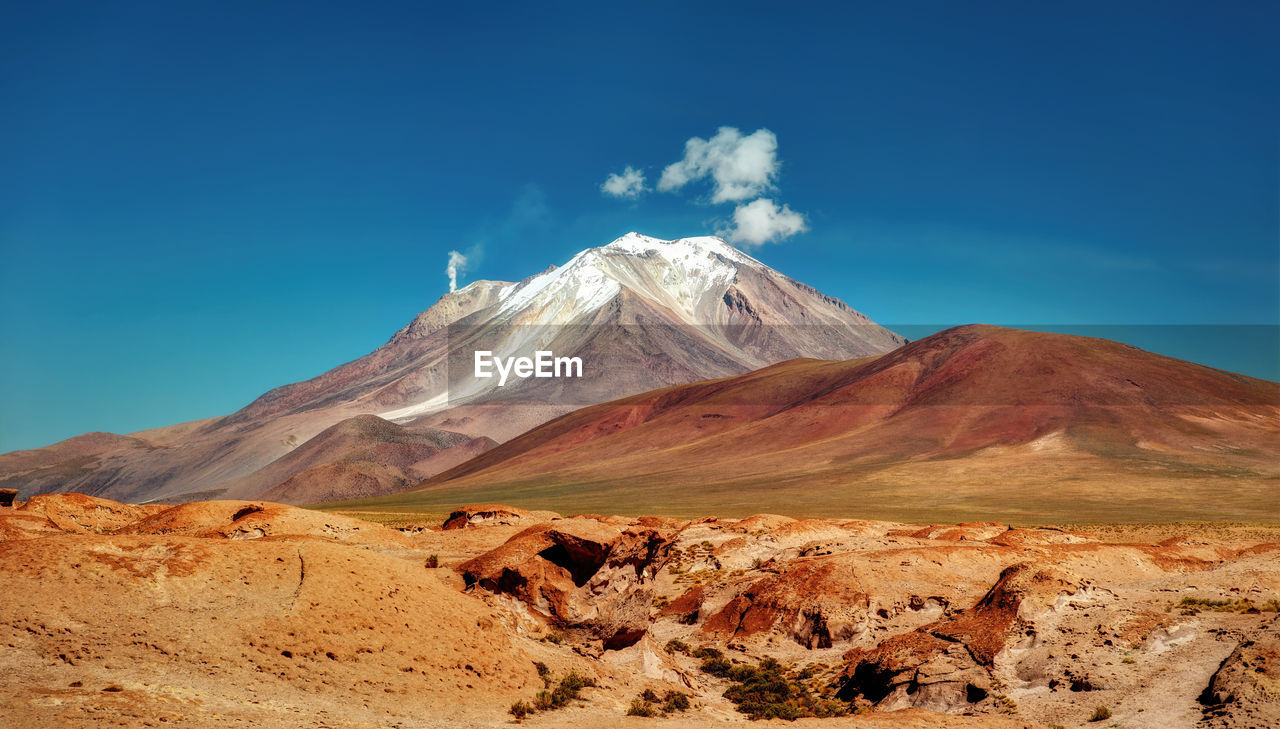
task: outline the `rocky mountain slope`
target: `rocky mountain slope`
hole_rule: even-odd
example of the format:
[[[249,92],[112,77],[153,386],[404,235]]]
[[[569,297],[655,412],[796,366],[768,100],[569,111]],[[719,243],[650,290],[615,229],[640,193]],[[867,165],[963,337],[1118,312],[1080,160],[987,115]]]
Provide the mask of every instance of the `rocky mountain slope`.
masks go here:
[[[921,518],[982,514],[1015,520],[1204,519],[1271,519],[1280,509],[1275,482],[1280,476],[1280,392],[1278,385],[1161,356],[1107,340],[969,325],[946,331],[881,356],[843,361],[793,360],[740,376],[663,389],[580,410],[538,428],[427,482],[422,489],[390,498],[398,504],[502,500],[547,508],[618,508],[690,515],[706,509],[749,510],[766,507],[798,514],[852,513]]]
[[[388,467],[404,469],[402,453],[388,462],[365,459],[359,468],[328,465],[328,472],[305,475],[283,459],[332,426],[355,416],[374,415],[414,429],[430,428],[460,434],[468,456],[483,451],[481,437],[502,441],[575,408],[663,386],[741,373],[793,357],[845,357],[882,353],[900,345],[903,340],[839,301],[774,271],[716,237],[664,241],[632,233],[602,247],[586,249],[564,264],[516,283],[479,281],[443,297],[373,353],[311,379],[271,390],[233,415],[126,436],[91,434],[40,449],[0,455],[0,487],[16,487],[23,493],[74,491],[129,500],[250,496],[280,486],[274,497],[295,501],[358,496],[393,490],[412,474],[388,471]],[[473,377],[474,352],[479,348],[503,357],[524,356],[541,349],[584,360],[582,378],[526,379],[499,387],[497,378]]]

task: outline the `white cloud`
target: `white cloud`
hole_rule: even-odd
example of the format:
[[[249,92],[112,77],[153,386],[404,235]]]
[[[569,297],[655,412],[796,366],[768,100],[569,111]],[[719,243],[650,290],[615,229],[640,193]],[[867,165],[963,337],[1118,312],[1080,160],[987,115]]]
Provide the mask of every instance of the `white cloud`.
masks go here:
[[[762,198],[737,207],[733,214],[733,225],[717,232],[731,243],[736,243],[751,247],[782,240],[807,230],[806,222],[803,215],[792,210],[784,204],[781,208],[770,199]]]
[[[644,190],[645,177],[642,171],[627,165],[621,174],[616,173],[610,174],[601,187],[602,192],[613,197],[629,199],[636,199]]]
[[[773,187],[773,182],[778,173],[777,140],[773,132],[762,128],[744,137],[737,128],[724,126],[709,140],[695,137],[686,141],[684,159],[665,167],[657,186],[658,191],[668,192],[678,190],[688,183],[710,177],[714,184],[711,203],[735,202],[757,196]]]
[[[722,125],[710,139],[695,137],[686,140],[683,159],[665,167],[656,185],[657,191],[678,192],[691,183],[707,180],[711,186],[710,204],[736,204],[732,217],[717,233],[733,244],[748,248],[781,241],[808,230],[805,216],[762,195],[775,190],[780,164],[777,156],[778,140],[772,130],[761,128],[745,136],[738,128]],[[602,193],[611,197],[635,200],[647,191],[645,174],[640,170],[627,165],[621,173],[609,174],[601,187]]]
[[[468,257],[455,250],[450,250],[448,256],[448,261],[446,269],[446,274],[449,279],[449,288],[450,292],[455,292],[457,288],[457,280],[460,273],[465,272],[468,262]]]

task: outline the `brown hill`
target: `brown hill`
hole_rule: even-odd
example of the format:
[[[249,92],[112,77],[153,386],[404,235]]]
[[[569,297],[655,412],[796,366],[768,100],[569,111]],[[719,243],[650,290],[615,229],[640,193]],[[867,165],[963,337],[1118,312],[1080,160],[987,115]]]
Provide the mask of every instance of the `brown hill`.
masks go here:
[[[663,389],[575,411],[426,482],[420,490],[383,499],[395,503],[495,501],[563,510],[614,509],[690,514],[715,508],[723,512],[850,513],[938,520],[980,512],[989,519],[1271,519],[1280,509],[1280,391],[1276,384],[1169,358],[1107,340],[974,325],[950,329],[882,356],[843,361],[793,360],[740,376]]]
[[[496,442],[487,438],[474,438],[460,433],[422,426],[402,426],[372,415],[359,415],[336,423],[279,459],[247,476],[229,482],[222,487],[222,496],[248,498],[257,496],[282,503],[303,504],[392,493],[461,463],[495,446]]]
[[[25,494],[44,493],[58,490],[62,484],[94,474],[96,478],[109,483],[117,474],[111,467],[108,457],[116,455],[128,456],[146,453],[156,447],[149,442],[137,437],[98,432],[94,432],[73,437],[42,448],[16,451],[0,454],[0,487],[13,487]]]

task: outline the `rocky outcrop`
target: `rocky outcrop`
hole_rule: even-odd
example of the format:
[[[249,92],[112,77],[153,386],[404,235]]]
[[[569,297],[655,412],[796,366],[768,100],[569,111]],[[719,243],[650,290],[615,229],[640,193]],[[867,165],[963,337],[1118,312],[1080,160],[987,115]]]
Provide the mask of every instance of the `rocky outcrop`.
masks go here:
[[[478,526],[500,526],[515,525],[559,518],[559,515],[548,511],[531,511],[509,506],[493,504],[463,506],[450,513],[442,528],[446,530],[460,529]]]
[[[591,518],[576,517],[537,525],[521,532],[502,545],[457,567],[467,586],[515,597],[557,627],[601,640],[605,649],[623,648],[636,643],[648,629],[653,579],[669,557],[671,543],[669,534],[648,527],[611,524]]]
[[[839,680],[839,695],[846,700],[865,700],[884,710],[911,706],[947,712],[985,701],[991,694],[991,672],[1004,651],[1020,639],[1034,638],[1037,619],[1065,604],[1088,595],[1091,586],[1085,580],[1059,570],[1025,563],[1006,568],[994,586],[972,609],[938,620],[911,632],[890,637],[872,648],[852,650],[845,655],[845,668]]]
[[[33,538],[55,534],[65,533],[46,517],[40,515],[23,513],[19,510],[6,509],[0,513],[0,542]]]
[[[132,505],[76,493],[36,495],[18,507],[0,509],[0,541],[22,540],[57,534],[99,534],[111,532],[168,509],[169,505]]]
[[[998,522],[967,522],[953,525],[931,525],[915,529],[897,530],[890,532],[890,536],[904,536],[920,539],[926,539],[944,541],[983,541],[988,540],[1006,531],[1007,527]]]
[[[189,503],[169,508],[164,511],[121,528],[115,533],[134,535],[182,535],[239,540],[254,539],[272,536],[312,536],[353,544],[378,547],[403,548],[411,544],[410,539],[395,529],[349,517],[268,502],[234,501],[227,500]]]
[[[920,630],[889,638],[870,650],[854,651],[847,655],[848,664],[840,682],[839,697],[849,701],[865,700],[880,709],[889,710],[910,706],[939,711],[949,711],[985,700],[990,693],[990,675],[967,650],[965,645],[926,631]]]
[[[835,641],[847,640],[866,630],[869,610],[868,596],[851,574],[844,571],[840,560],[811,559],[794,562],[778,573],[754,582],[707,619],[702,628],[703,634],[718,640],[727,641],[760,635],[781,634],[808,648],[830,648]]]
[[[706,591],[702,585],[696,585],[663,607],[659,612],[659,617],[674,617],[681,623],[691,625],[696,623],[700,618]]]
[[[538,711],[532,723],[548,726],[622,726],[646,721],[622,716],[630,700],[680,691],[692,705],[661,724],[705,727],[741,713],[736,698],[765,698],[776,711],[852,715],[819,723],[853,727],[1042,728],[1032,718],[1081,727],[1104,705],[1116,726],[1221,729],[1280,726],[1276,705],[1280,527],[1257,525],[1108,526],[1091,542],[1052,528],[1003,529],[990,524],[934,525],[802,519],[762,515],[739,520],[581,515],[557,519],[494,504],[457,508],[463,528],[437,529],[429,513],[402,519],[403,530],[259,500],[189,503],[136,521],[108,534],[85,533],[95,508],[122,513],[138,507],[65,497],[40,500],[42,512],[0,508],[0,714],[3,726],[44,727],[179,725],[196,729],[260,726],[497,726],[511,723],[513,703],[545,707],[570,674],[597,684],[561,711]],[[44,514],[61,515],[65,532]]]
[[[718,569],[745,569],[771,560],[788,561],[797,557],[820,555],[839,551],[839,545],[858,531],[826,520],[798,519],[768,514],[757,514],[741,520],[724,529],[724,533],[742,535],[730,538],[717,546],[706,562]]]
[[[1280,618],[1275,618],[1250,639],[1243,639],[1216,671],[1200,699],[1205,706],[1205,726],[1226,729],[1280,726]]]
[[[46,517],[62,531],[73,533],[104,533],[116,530],[136,521],[167,510],[169,505],[139,505],[127,504],[77,493],[59,493],[34,495],[17,510],[26,514]]]

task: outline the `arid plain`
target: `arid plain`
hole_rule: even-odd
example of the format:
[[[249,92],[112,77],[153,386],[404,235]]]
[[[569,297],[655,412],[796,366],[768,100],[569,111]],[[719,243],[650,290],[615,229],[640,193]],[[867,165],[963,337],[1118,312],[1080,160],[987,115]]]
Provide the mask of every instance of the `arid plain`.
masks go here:
[[[758,515],[740,519],[560,515],[492,505],[461,508],[448,515],[320,512],[265,502],[217,501],[171,506],[131,506],[74,494],[42,495],[0,513],[0,550],[6,588],[0,593],[1,703],[7,726],[376,727],[497,726],[708,726],[772,717],[832,727],[1276,726],[1280,675],[1280,527],[1235,525],[1009,526],[997,523],[921,524]]]

